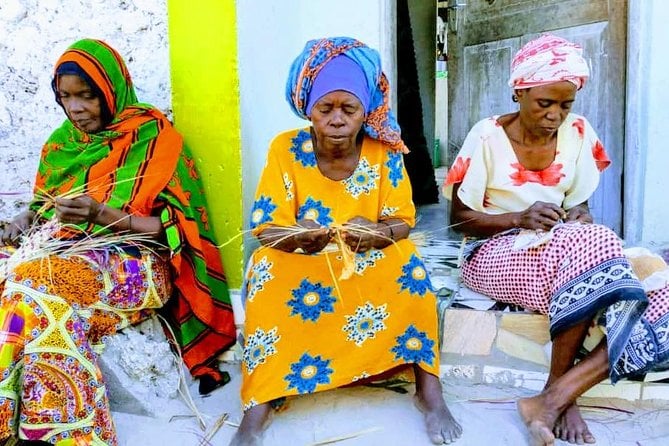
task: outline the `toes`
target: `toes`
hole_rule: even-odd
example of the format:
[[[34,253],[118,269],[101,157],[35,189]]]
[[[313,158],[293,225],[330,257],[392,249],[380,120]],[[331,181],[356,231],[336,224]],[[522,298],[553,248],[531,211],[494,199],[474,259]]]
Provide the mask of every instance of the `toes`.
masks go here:
[[[434,444],[440,445],[441,444],[446,444],[450,443],[450,441],[444,434],[443,436],[441,432],[429,432],[428,434],[430,438],[430,441]]]
[[[583,432],[583,440],[585,444],[592,444],[596,443],[596,440],[594,436],[590,431],[587,430]]]
[[[577,438],[581,435],[574,431],[570,431],[567,437],[568,437],[567,440],[570,444],[579,444]]]
[[[454,442],[461,436],[462,432],[462,427],[458,424],[448,429],[443,429],[439,431],[432,431],[428,432],[428,436],[433,444],[449,444]]]
[[[533,421],[528,425],[528,429],[530,434],[530,444],[533,446],[550,446],[554,445],[555,436],[553,434],[552,430],[547,427],[543,422],[537,421]]]

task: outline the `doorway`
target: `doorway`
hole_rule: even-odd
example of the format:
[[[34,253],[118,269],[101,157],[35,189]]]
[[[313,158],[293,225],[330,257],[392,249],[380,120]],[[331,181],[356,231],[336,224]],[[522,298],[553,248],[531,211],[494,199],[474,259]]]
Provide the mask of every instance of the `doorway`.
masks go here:
[[[550,32],[581,45],[591,70],[591,76],[583,90],[579,91],[572,111],[586,117],[597,132],[613,164],[602,174],[598,189],[589,201],[591,212],[596,222],[604,224],[622,234],[625,92],[627,2],[601,0],[470,0],[438,1],[438,14],[445,19],[447,39],[448,101],[448,139],[445,158],[451,163],[470,128],[478,121],[490,116],[514,111],[518,106],[511,101],[511,89],[507,85],[510,63],[515,53],[527,42],[544,32]]]

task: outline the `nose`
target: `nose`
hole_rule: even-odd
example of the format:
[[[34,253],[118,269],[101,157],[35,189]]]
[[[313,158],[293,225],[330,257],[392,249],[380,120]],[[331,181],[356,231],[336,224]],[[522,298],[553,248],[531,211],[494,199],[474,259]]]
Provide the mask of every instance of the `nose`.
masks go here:
[[[551,121],[559,121],[561,118],[561,108],[558,106],[553,106],[548,109],[548,110],[546,114],[546,118]]]
[[[84,109],[83,101],[82,101],[75,97],[71,97],[69,98],[63,99],[63,105],[66,110],[70,113],[77,113],[83,111]]]
[[[336,127],[341,127],[345,125],[345,122],[343,118],[343,111],[339,110],[334,110],[332,116],[330,124]]]

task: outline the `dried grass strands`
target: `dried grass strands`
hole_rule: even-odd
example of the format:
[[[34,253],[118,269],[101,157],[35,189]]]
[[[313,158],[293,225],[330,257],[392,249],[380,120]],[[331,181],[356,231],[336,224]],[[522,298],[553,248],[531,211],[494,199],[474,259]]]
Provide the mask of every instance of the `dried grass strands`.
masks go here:
[[[198,422],[199,426],[202,431],[206,431],[206,423],[202,414],[198,409],[192,397],[188,388],[187,381],[183,368],[184,362],[180,347],[176,341],[176,336],[172,328],[167,320],[163,316],[156,314],[159,319],[167,329],[170,334],[168,340],[174,348],[175,354],[175,358],[177,358],[177,367],[179,374],[179,382],[178,391],[184,402],[192,412]]]
[[[22,196],[27,195],[31,192],[27,191],[25,192],[0,192],[0,196]]]
[[[33,197],[38,201],[44,202],[41,208],[37,211],[37,215],[42,215],[47,210],[54,206],[57,198],[73,199],[82,194],[86,190],[87,193],[94,192],[103,187],[108,187],[108,184],[101,182],[98,184],[90,184],[92,183],[78,185],[72,188],[68,191],[58,195],[54,195],[41,188],[35,188],[37,189]],[[133,182],[140,178],[144,178],[146,176],[137,176],[120,180],[116,180],[113,182],[113,186],[129,182]],[[112,196],[109,198],[113,198],[113,194]]]
[[[343,267],[338,280],[345,280],[350,278],[355,271],[355,258],[356,254],[343,240],[341,228],[336,228],[334,238],[342,257]],[[332,274],[334,274],[328,258],[328,265]]]
[[[91,234],[86,234],[74,225],[60,224],[55,217],[43,223],[39,222],[36,218],[34,222],[24,233],[21,244],[9,257],[0,259],[0,283],[4,282],[13,269],[22,263],[47,258],[52,255],[71,256],[81,256],[87,253],[115,249],[120,245],[138,246],[152,251],[151,246],[162,247],[150,234],[110,233],[103,232],[108,226]],[[55,236],[64,228],[77,231],[84,235],[82,238],[59,238]],[[116,221],[109,226],[116,225]]]
[[[204,436],[198,446],[206,446],[211,444],[211,441],[215,435],[220,429],[227,421],[229,417],[229,413],[223,413],[216,421],[209,430]]]
[[[318,446],[331,444],[347,440],[378,431],[382,430],[382,428],[377,426],[378,427],[372,427],[364,430],[349,434],[347,434],[316,442],[309,445],[310,446]]]

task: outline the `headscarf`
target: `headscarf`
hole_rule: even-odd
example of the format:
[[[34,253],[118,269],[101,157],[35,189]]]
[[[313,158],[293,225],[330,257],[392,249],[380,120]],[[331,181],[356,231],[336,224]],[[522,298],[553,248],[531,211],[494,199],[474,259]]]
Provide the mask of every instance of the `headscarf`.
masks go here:
[[[590,74],[590,70],[586,61],[582,56],[582,47],[557,36],[549,34],[543,34],[542,36],[527,43],[517,52],[512,61],[510,78],[508,84],[515,90],[540,86],[562,81],[568,81],[574,83],[578,89],[582,88]]]
[[[380,57],[377,51],[357,40],[349,37],[333,37],[308,41],[302,52],[294,61],[291,66],[286,86],[286,98],[292,109],[300,118],[309,119],[307,110],[310,94],[314,85],[314,81],[323,67],[336,57],[342,54],[356,62],[364,73],[369,93],[369,103],[363,127],[364,132],[371,137],[387,144],[392,150],[408,153],[408,149],[401,138],[400,129],[395,117],[390,109],[389,86],[388,80],[382,71]]]
[[[368,113],[370,95],[367,86],[367,82],[365,74],[356,62],[344,55],[339,55],[332,59],[323,67],[315,78],[308,98],[306,112],[307,116],[311,116],[311,111],[315,103],[324,96],[334,91],[345,91],[354,95],[361,103],[365,113]]]
[[[58,73],[82,70],[93,91],[102,92],[101,101],[108,107],[111,119],[100,132],[89,134],[77,129],[69,119],[53,132],[43,147],[37,174],[34,199],[30,207],[37,211],[45,201],[44,196],[56,196],[71,191],[89,195],[105,205],[139,216],[160,215],[169,248],[174,293],[167,305],[180,342],[184,361],[194,376],[209,374],[217,377],[217,371],[210,366],[213,358],[235,342],[235,329],[229,295],[221,260],[213,235],[200,182],[192,157],[181,136],[162,113],[150,105],[138,103],[129,73],[120,55],[105,42],[85,38],[71,45],[56,63],[53,85],[57,89]],[[81,229],[90,233],[106,229],[92,224],[80,224]],[[44,211],[43,218],[52,218],[54,210]]]

